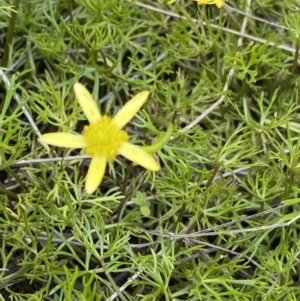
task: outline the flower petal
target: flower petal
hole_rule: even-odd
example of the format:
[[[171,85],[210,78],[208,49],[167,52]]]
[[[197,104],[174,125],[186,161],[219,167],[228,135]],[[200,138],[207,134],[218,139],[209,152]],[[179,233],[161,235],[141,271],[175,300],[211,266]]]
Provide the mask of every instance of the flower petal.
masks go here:
[[[88,170],[88,172],[86,178],[85,187],[86,193],[91,194],[97,189],[101,182],[105,171],[107,161],[105,157],[93,157]]]
[[[63,133],[59,132],[57,133],[49,133],[41,135],[39,139],[40,142],[55,146],[61,147],[72,148],[85,148],[86,144],[83,136],[81,135],[72,134],[68,133]]]
[[[145,151],[140,147],[127,142],[124,143],[123,142],[118,152],[120,154],[126,158],[143,167],[147,169],[152,171],[156,171],[160,170],[160,166],[159,165],[151,155]]]
[[[221,8],[223,5],[223,0],[196,0],[198,4],[198,5],[205,4],[214,4],[219,8]]]
[[[81,84],[77,82],[77,83],[74,84],[74,91],[77,99],[85,115],[89,122],[90,123],[95,123],[101,119],[101,115],[99,111],[99,109],[96,102],[93,98],[89,91]]]
[[[117,124],[120,129],[124,127],[133,117],[140,109],[146,101],[147,100],[149,95],[149,91],[142,91],[136,95],[129,101],[123,106],[113,119],[113,121]]]

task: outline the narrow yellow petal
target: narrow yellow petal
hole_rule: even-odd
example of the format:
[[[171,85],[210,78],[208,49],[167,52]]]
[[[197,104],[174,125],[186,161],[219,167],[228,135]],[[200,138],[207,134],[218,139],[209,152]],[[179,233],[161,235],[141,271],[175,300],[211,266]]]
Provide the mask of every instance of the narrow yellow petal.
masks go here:
[[[91,194],[97,189],[101,182],[105,171],[107,161],[105,157],[93,157],[88,170],[88,172],[86,178],[85,187],[86,193]]]
[[[63,133],[57,132],[59,133],[49,133],[41,135],[39,139],[40,142],[55,146],[69,148],[85,148],[86,144],[83,136],[81,135],[72,134],[68,133]]]
[[[147,100],[149,95],[149,91],[142,91],[136,95],[129,101],[123,106],[113,119],[113,120],[121,130],[133,117],[140,109],[146,101]]]
[[[204,4],[214,4],[219,8],[221,8],[223,5],[223,0],[196,0],[199,5]]]
[[[77,100],[79,103],[85,115],[89,122],[90,123],[95,123],[101,119],[101,115],[98,108],[97,104],[88,90],[81,84],[77,82],[77,83],[74,84],[74,90]]]
[[[217,0],[216,2],[215,0],[215,5],[219,8],[221,8],[223,5],[223,1],[221,0]]]
[[[121,145],[121,146],[118,152],[120,154],[126,158],[143,167],[147,169],[152,171],[156,171],[160,170],[160,166],[159,165],[151,155],[145,151],[140,147],[127,142],[126,142]]]

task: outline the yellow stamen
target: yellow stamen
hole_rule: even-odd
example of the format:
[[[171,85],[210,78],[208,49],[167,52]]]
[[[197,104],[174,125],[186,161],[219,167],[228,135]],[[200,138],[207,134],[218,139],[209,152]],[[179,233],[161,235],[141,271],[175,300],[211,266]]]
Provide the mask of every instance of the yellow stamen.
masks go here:
[[[83,135],[87,145],[86,150],[87,155],[94,157],[106,157],[107,161],[111,162],[114,160],[117,153],[120,148],[121,144],[128,141],[128,136],[126,132],[119,129],[112,119],[105,115],[97,122],[84,127],[84,131]]]

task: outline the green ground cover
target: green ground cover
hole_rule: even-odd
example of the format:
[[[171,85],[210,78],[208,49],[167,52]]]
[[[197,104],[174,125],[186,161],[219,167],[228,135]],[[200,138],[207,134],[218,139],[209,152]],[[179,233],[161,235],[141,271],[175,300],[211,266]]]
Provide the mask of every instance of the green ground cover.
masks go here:
[[[300,2],[296,0],[227,1],[220,9],[215,5],[199,5],[194,1],[183,0],[168,4],[168,0],[150,1],[92,0],[60,1],[24,0],[0,1],[0,47],[1,51],[0,94],[0,300],[170,300],[258,300],[300,300],[299,182],[300,168],[299,57],[300,35]],[[43,134],[51,132],[80,133],[88,123],[74,94],[73,87],[78,81],[90,91],[103,115],[114,116],[126,102],[140,91],[148,90],[151,96],[126,127],[131,142],[144,147],[161,167],[157,172],[149,171],[120,156],[108,165],[99,188],[89,194],[84,190],[85,180],[90,161],[83,150],[42,145],[38,139]]]

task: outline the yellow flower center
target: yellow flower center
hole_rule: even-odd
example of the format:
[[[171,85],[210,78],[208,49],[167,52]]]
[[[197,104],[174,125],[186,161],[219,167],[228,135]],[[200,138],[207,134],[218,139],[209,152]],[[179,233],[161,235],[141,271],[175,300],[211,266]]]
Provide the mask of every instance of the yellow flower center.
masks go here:
[[[94,157],[101,157],[105,156],[108,162],[113,161],[122,143],[127,142],[128,140],[128,136],[126,132],[122,130],[120,130],[110,117],[105,115],[97,122],[84,127],[84,131],[83,135],[87,145],[86,150],[87,155]]]

